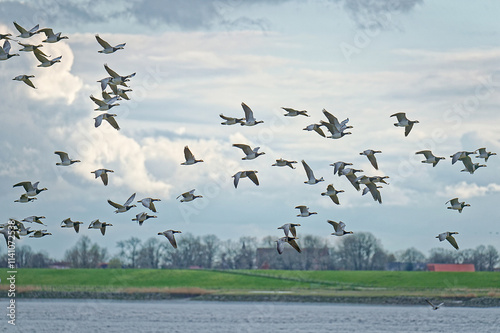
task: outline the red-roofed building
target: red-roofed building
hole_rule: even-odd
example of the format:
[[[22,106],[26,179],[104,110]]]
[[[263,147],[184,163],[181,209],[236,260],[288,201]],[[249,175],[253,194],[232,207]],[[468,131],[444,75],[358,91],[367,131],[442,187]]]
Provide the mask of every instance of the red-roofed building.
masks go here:
[[[431,264],[427,264],[427,270],[429,271],[450,272],[475,272],[475,268],[474,264],[435,264],[429,263]]]

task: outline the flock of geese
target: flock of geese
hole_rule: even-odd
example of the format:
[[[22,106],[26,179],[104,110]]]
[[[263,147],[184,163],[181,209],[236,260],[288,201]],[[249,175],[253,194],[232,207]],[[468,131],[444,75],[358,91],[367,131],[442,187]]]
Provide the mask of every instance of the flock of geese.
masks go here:
[[[120,129],[116,119],[117,115],[109,112],[112,108],[120,105],[117,101],[130,99],[126,92],[132,91],[127,84],[137,73],[121,76],[104,63],[104,68],[109,76],[97,81],[100,85],[102,100],[90,95],[90,99],[98,106],[93,110],[104,112],[93,118],[95,127],[99,127],[105,119],[116,130]],[[334,175],[345,176],[356,190],[363,195],[370,193],[374,201],[382,204],[381,185],[386,185],[388,176],[368,175],[357,175],[365,171],[353,167],[353,163],[338,161],[331,164]],[[313,132],[325,138],[337,140],[353,133],[346,130],[353,128],[349,124],[349,118],[340,121],[332,114],[323,108],[322,112],[325,118],[307,126],[303,130]],[[1,225],[6,242],[11,229],[17,238],[29,235],[36,238],[52,235],[46,230],[35,230],[25,227],[23,223],[35,223],[43,225],[44,216],[31,216],[22,220],[10,219],[8,223]],[[453,165],[460,160],[464,166],[463,171],[472,174],[485,165],[472,161],[470,155],[477,153],[475,157],[486,161],[496,153],[488,152],[485,147],[472,151],[460,151],[450,156]],[[300,223],[287,223],[277,228],[283,230],[284,236],[276,239],[277,253],[282,254],[287,243],[297,251],[302,252],[298,244],[297,229]],[[236,125],[252,127],[265,122],[256,119],[252,110],[246,103],[240,103],[244,113],[243,117],[231,117],[220,114],[221,125],[229,126]],[[68,38],[60,33],[55,34],[51,28],[38,29],[38,24],[28,31],[14,22],[14,26],[21,33],[16,37],[26,39],[43,32],[46,36],[42,43],[55,43]],[[35,45],[17,42],[22,47],[19,51],[32,52],[40,63],[37,67],[49,67],[61,61],[61,56],[49,60],[47,55],[41,49],[43,44]],[[12,186],[24,188],[25,192],[14,202],[27,203],[36,200],[38,195],[48,188],[39,188],[39,182],[21,181]],[[253,160],[264,154],[259,148],[242,143],[236,143],[231,146],[241,150],[244,155],[241,159],[247,161]],[[409,120],[404,112],[389,115],[397,120],[394,126],[404,128],[404,136],[407,137],[418,120]],[[247,178],[259,187],[258,170],[239,170],[232,176],[234,187],[237,188],[241,179]],[[0,50],[0,60],[7,60],[20,54],[11,53],[11,34],[0,34],[0,38],[5,40]],[[108,199],[108,203],[115,208],[115,213],[124,213],[135,207],[134,201],[137,194],[133,193],[122,205]],[[124,42],[113,47],[98,35],[94,36],[103,49],[97,52],[104,54],[111,54],[126,47]],[[305,184],[314,185],[324,181],[323,177],[317,178],[305,160],[300,160],[306,176]],[[329,197],[335,205],[341,205],[339,195],[345,190],[339,190],[329,183],[321,196]],[[345,230],[346,224],[341,221],[326,220],[333,228],[332,236],[343,236],[354,232]],[[68,167],[81,161],[69,157],[68,153],[61,151],[54,151],[60,159],[56,166]],[[381,150],[367,149],[358,154],[366,156],[374,170],[379,170],[376,154],[382,154]],[[423,163],[432,164],[434,168],[443,157],[435,156],[430,150],[423,150],[415,153],[424,157]],[[191,166],[205,161],[196,158],[186,145],[184,151],[185,162],[179,163],[184,166]],[[101,168],[91,172],[107,186],[109,182],[109,174],[115,172],[111,169]],[[440,242],[446,240],[455,248],[459,248],[454,236],[459,233],[447,231],[436,236]],[[103,235],[112,224],[95,219],[91,222],[87,229],[99,229]],[[178,198],[182,204],[204,196],[195,194],[196,189],[179,194]],[[451,204],[447,209],[457,210],[460,214],[464,207],[471,206],[455,197],[446,202]],[[272,166],[296,169],[297,161],[278,158]],[[157,234],[166,237],[174,248],[178,248],[174,235],[182,231],[170,229]],[[283,107],[286,117],[310,116],[307,111]],[[61,228],[73,228],[78,234],[81,222],[67,218],[61,222]],[[152,212],[156,213],[154,202],[161,199],[148,197],[137,201]],[[142,211],[131,220],[141,225],[148,219],[158,217]],[[294,207],[300,211],[297,217],[304,218],[317,214],[304,205]],[[34,75],[22,74],[17,76],[13,80],[21,81],[35,89],[32,79]],[[108,86],[112,91],[107,91]]]

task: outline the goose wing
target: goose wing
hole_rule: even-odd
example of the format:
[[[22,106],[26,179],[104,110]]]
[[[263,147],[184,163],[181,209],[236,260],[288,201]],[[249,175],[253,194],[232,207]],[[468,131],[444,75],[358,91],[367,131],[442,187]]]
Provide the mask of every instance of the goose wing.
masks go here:
[[[458,199],[459,198],[454,198],[452,199],[451,199],[444,204],[450,203],[452,206],[459,204]]]
[[[12,186],[14,187],[23,186],[26,192],[29,192],[34,190],[34,188],[32,183],[28,181],[24,181],[16,184]]]
[[[233,180],[234,186],[236,189],[240,178],[242,174],[241,170],[240,172],[237,172],[234,176],[233,174],[234,182]]]
[[[166,237],[174,248],[177,248],[177,244],[175,239],[174,234],[173,232],[167,232],[165,235]]]
[[[323,131],[319,126],[316,126],[312,129],[316,132],[323,137],[325,137],[325,135]]]
[[[331,220],[327,220],[328,223],[332,225],[336,233],[337,232],[342,229],[338,229],[340,228],[339,223]]]
[[[65,152],[59,151],[55,151],[54,154],[58,155],[60,158],[62,162],[68,161],[70,160],[68,154]]]
[[[3,48],[4,52],[8,54],[10,52],[11,46],[10,42],[7,40],[6,39],[3,45]]]
[[[36,48],[33,52],[35,56],[41,63],[46,63],[50,61],[44,56],[43,56],[42,52],[37,49]]]
[[[376,170],[378,170],[378,166],[376,158],[374,154],[369,154],[367,155],[368,159],[372,165]]]
[[[114,78],[119,77],[121,76],[116,73],[116,72],[109,68],[107,64],[104,64],[104,67],[106,71],[107,71],[109,75],[113,77]]]
[[[118,209],[123,209],[124,207],[124,206],[114,202],[108,199],[109,200],[107,200],[110,205]]]
[[[108,115],[105,119],[111,126],[117,130],[120,130],[120,128],[116,120],[113,115]]]
[[[300,253],[301,251],[300,247],[299,247],[294,238],[289,237],[288,236],[287,241],[296,251]]]
[[[80,223],[73,223],[74,231],[75,229],[76,233],[79,233],[79,227]]]
[[[95,36],[95,37],[97,41],[104,49],[108,49],[111,48],[111,45],[107,42],[102,39],[97,33]]]
[[[396,113],[390,116],[391,117],[392,117],[396,116],[398,121],[399,122],[408,121],[408,119],[406,117],[405,113],[401,112],[400,113]]]
[[[25,78],[24,80],[23,78],[23,82],[29,86],[35,89],[36,89],[36,88],[32,82],[29,78]]]
[[[259,181],[256,174],[256,171],[249,171],[251,172],[247,172],[247,177],[252,180],[254,184],[258,186],[259,185]]]
[[[106,106],[109,103],[107,103],[102,100],[100,100],[96,98],[92,95],[89,96],[92,101],[100,107]]]
[[[39,28],[39,24],[36,25],[28,31],[31,33],[38,33],[38,31],[37,31]]]
[[[474,171],[474,166],[470,157],[468,156],[464,156],[458,159],[463,162],[463,163],[468,172],[472,174],[475,170]]]
[[[247,122],[254,121],[255,121],[255,119],[253,115],[253,111],[244,103],[242,101],[241,105],[243,109],[245,114],[245,118]]]
[[[282,254],[284,250],[284,245],[286,237],[282,237],[284,238],[281,238],[276,241],[277,243],[277,252],[280,254]]]
[[[194,160],[195,159],[194,156],[188,147],[189,146],[185,146],[184,149],[184,154],[186,161],[190,160]]]
[[[44,28],[39,30],[38,29],[37,33],[43,32],[46,36],[47,38],[54,35],[53,29],[49,28]],[[32,31],[30,30],[30,32],[34,32]]]
[[[413,127],[414,123],[412,122],[411,122],[406,126],[405,127],[405,137],[409,135],[410,132]]]
[[[252,153],[254,151],[250,148],[251,147],[245,144],[233,144],[233,147],[236,147],[242,149],[245,154],[248,155]]]
[[[13,23],[16,29],[22,34],[27,33],[28,31],[14,21]]]
[[[448,234],[446,237],[446,239],[454,248],[458,250],[459,248],[459,247],[455,239],[452,235]]]
[[[315,180],[315,178],[312,170],[304,160],[301,161],[305,170],[307,176],[309,180]]]
[[[428,159],[435,157],[430,150],[421,150],[423,151],[419,151],[414,154],[420,154],[424,155],[425,158]]]
[[[102,114],[94,118],[95,122],[95,126],[96,128],[100,126],[102,123],[103,118],[104,114]]]
[[[339,201],[338,196],[335,194],[333,194],[329,196],[334,203],[338,205],[340,204]]]
[[[340,130],[341,126],[341,125],[336,117],[334,116],[325,109],[322,110],[322,111],[324,115],[325,115],[328,120],[329,123],[333,125],[338,130]]]
[[[106,172],[102,172],[100,176],[102,181],[105,186],[109,185],[108,184],[108,176]]]
[[[356,182],[357,177],[353,174],[348,174],[350,175],[346,175],[346,177],[355,188],[358,192],[360,189],[359,183]]]
[[[124,204],[124,206],[129,206],[134,199],[136,195],[136,193],[133,193],[127,200]]]
[[[424,300],[433,308],[435,307],[433,303],[432,303],[427,299]]]
[[[293,236],[294,237],[296,237],[296,227],[295,227],[296,225],[289,224],[289,230]]]

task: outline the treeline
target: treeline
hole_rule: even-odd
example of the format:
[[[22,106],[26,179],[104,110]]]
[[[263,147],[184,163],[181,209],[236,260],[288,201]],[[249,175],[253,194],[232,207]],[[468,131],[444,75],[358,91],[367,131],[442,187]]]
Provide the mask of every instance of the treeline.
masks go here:
[[[117,243],[118,252],[112,255],[106,249],[91,241],[89,237],[83,235],[73,247],[65,251],[63,261],[73,268],[95,268],[106,261],[108,268],[151,268],[155,269],[174,268],[237,269],[263,268],[305,270],[313,269],[328,270],[384,270],[392,263],[399,263],[398,269],[411,270],[424,269],[423,263],[467,263],[474,264],[477,271],[493,271],[500,263],[500,255],[495,247],[481,245],[473,249],[454,250],[440,247],[431,249],[427,257],[417,249],[411,248],[391,253],[383,249],[381,242],[368,232],[361,232],[341,238],[337,246],[329,248],[327,239],[311,235],[301,236],[299,243],[303,253],[299,253],[287,246],[286,251],[281,255],[277,254],[275,237],[268,236],[259,240],[254,237],[242,237],[237,240],[222,241],[216,235],[195,236],[189,233],[183,234],[178,240],[178,248],[174,249],[166,239],[152,238],[142,241],[135,236]],[[18,267],[29,267],[38,268],[49,267],[57,261],[43,252],[35,252],[27,245],[16,247],[16,258]],[[3,254],[0,264],[6,268],[7,257]]]

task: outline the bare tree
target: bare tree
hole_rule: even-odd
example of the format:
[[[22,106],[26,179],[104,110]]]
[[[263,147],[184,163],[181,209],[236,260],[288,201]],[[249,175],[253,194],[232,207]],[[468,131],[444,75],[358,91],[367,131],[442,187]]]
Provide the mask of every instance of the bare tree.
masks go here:
[[[144,242],[138,254],[137,261],[139,268],[154,268],[156,269],[160,267],[160,263],[165,251],[165,244],[160,242],[158,238],[150,238]]]
[[[121,248],[119,254],[123,262],[127,262],[127,268],[137,268],[137,261],[139,254],[139,248],[141,241],[138,237],[131,237],[130,239],[123,241],[117,242],[117,247]]]
[[[97,267],[97,265],[105,260],[107,256],[107,252],[106,248],[100,248],[97,243],[92,244],[90,238],[87,236],[82,236],[78,241],[74,247],[70,249],[65,252],[64,260],[70,263],[71,267],[76,268],[93,268]]]
[[[341,263],[344,269],[361,270],[382,269],[382,262],[385,266],[384,258],[380,259],[384,252],[379,242],[370,232],[359,232],[351,236],[342,238],[342,239],[338,247],[338,253],[341,260]]]

